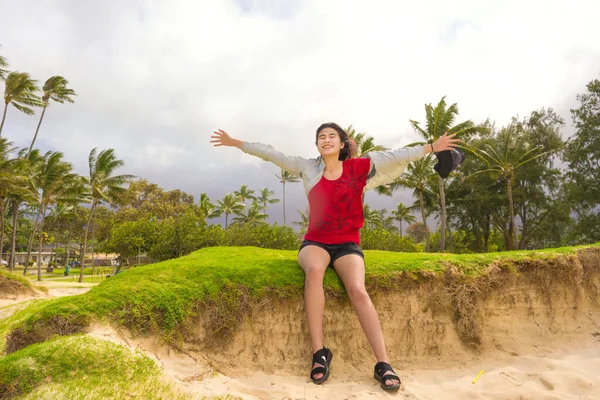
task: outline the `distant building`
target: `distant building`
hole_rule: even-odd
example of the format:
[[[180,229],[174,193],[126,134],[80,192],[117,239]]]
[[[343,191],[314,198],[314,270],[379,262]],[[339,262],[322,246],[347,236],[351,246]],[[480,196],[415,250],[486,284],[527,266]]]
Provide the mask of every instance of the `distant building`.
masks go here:
[[[52,260],[56,260],[58,266],[64,265],[66,258],[65,254],[56,255],[56,251],[49,246],[43,246],[41,254],[41,265],[47,265]],[[118,254],[93,253],[94,265],[99,266],[112,266],[117,265]],[[15,264],[25,265],[27,257],[27,252],[15,252]],[[39,262],[39,250],[35,247],[30,254],[29,260],[34,262],[37,266]],[[69,260],[79,260],[80,255],[78,246],[76,251],[73,245],[70,249]],[[92,264],[92,253],[88,251],[85,255],[85,264]]]

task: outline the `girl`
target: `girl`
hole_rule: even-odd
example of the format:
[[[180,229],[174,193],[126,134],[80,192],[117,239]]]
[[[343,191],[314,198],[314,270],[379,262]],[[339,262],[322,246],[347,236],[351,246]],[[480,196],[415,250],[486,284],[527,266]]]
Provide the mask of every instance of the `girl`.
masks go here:
[[[216,146],[234,146],[247,153],[271,162],[302,179],[308,199],[310,213],[308,229],[298,254],[298,263],[305,273],[304,301],[313,355],[310,377],[315,384],[321,384],[329,378],[332,352],[323,345],[323,329],[324,299],[323,280],[326,269],[331,264],[342,281],[350,300],[358,316],[362,328],[377,360],[374,370],[374,376],[385,390],[399,390],[400,380],[389,364],[381,326],[375,309],[365,288],[365,269],[364,256],[360,246],[360,229],[364,223],[362,199],[363,191],[391,182],[404,171],[408,163],[423,157],[430,153],[454,149],[460,140],[446,133],[434,143],[422,147],[402,148],[391,151],[372,152],[363,158],[351,158],[351,143],[347,134],[340,126],[334,123],[324,123],[316,130],[316,146],[321,156],[310,159],[286,156],[271,146],[237,140],[221,129],[214,132],[211,142]]]

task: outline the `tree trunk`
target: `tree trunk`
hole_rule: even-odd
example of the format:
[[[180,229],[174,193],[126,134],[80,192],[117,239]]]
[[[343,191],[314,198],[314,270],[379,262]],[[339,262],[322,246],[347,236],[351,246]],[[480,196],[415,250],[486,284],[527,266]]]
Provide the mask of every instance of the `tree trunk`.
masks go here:
[[[28,269],[31,256],[32,248],[35,234],[38,227],[38,224],[41,211],[41,205],[40,203],[40,207],[38,210],[32,231],[29,239],[27,255],[25,261],[25,266],[24,270],[23,275],[26,276]]]
[[[507,194],[509,206],[510,225],[509,242],[510,248],[507,250],[514,250],[514,247],[517,242],[516,226],[515,219],[513,204],[512,187],[511,183],[512,177],[508,176],[507,179]]]
[[[5,204],[4,199],[0,199],[0,260],[4,259],[3,258],[3,253],[4,237],[5,215]]]
[[[399,223],[399,227],[400,235],[401,239],[403,237],[402,228],[402,221],[400,218]]]
[[[424,203],[422,191],[419,191],[419,196],[421,212],[425,231],[426,239],[426,252],[430,252],[430,239],[429,230],[427,225],[425,211],[424,207]]]
[[[80,274],[78,282],[80,283],[83,282],[84,266],[85,257],[87,242],[87,238],[92,217],[94,211],[96,206],[96,199],[94,199],[90,210],[89,215],[84,234],[84,238],[80,258]]]
[[[1,139],[1,135],[3,127],[4,124],[7,111],[8,103],[5,103],[5,106],[1,123],[0,124],[0,137]]]
[[[445,236],[447,221],[446,213],[445,192],[444,183],[444,179],[438,176],[438,181],[440,198],[441,210],[441,217],[440,240],[440,252],[444,254],[445,248]]]
[[[467,218],[473,234],[475,239],[475,248],[476,252],[482,252],[483,250],[482,240],[481,227],[480,229],[481,222],[479,218],[476,218],[471,215],[468,215]]]
[[[53,262],[56,266],[57,264],[57,258],[56,249],[58,244],[56,241],[52,243],[50,261]]]
[[[523,202],[522,207],[522,218],[521,216],[522,224],[522,233],[521,238],[518,245],[518,249],[525,249],[526,247],[527,237],[528,233],[527,224],[528,220],[527,219],[527,211],[526,202]]]
[[[283,181],[283,216],[284,226],[286,226],[286,204],[285,187],[285,181]],[[283,173],[282,174],[283,176]]]
[[[452,232],[450,226],[450,224],[447,225],[448,237],[448,246],[450,254],[451,253],[453,253],[453,243]]]
[[[92,255],[91,259],[92,263],[92,276],[94,275],[95,271],[95,259],[94,255],[95,247],[95,234],[96,222],[95,209],[94,212],[92,228]]]
[[[16,242],[17,225],[18,217],[19,201],[14,200],[12,205],[13,207],[13,215],[12,220],[13,224],[11,238],[10,261],[9,260],[10,268],[10,272],[14,271],[15,262]]]
[[[486,217],[486,223],[484,227],[484,252],[487,252],[489,248],[489,239],[491,231],[490,227],[491,223],[491,216],[488,214]]]
[[[228,217],[229,213],[227,212],[225,212],[226,219],[225,228],[226,230],[228,227]]]
[[[38,273],[37,280],[39,281],[43,280],[41,278],[42,254],[43,238],[43,226],[45,219],[46,207],[44,207],[42,211],[42,219],[40,223],[39,233],[40,237],[39,239],[38,260]]]
[[[65,264],[65,268],[68,264],[70,255],[70,248],[69,248],[71,237],[71,230],[69,230],[67,237],[67,242],[65,247],[66,255]]]
[[[43,110],[39,121],[35,132],[34,137],[28,150],[28,152],[26,158],[27,160],[31,152],[33,148],[35,142],[37,138],[40,127],[47,107],[47,103],[46,103],[43,108]]]

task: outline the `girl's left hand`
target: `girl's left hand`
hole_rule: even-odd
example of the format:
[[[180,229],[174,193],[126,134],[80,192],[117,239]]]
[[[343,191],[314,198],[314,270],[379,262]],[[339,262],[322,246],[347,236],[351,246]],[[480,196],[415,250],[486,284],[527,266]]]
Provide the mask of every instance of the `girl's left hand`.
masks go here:
[[[460,139],[456,138],[455,139],[456,133],[449,135],[447,131],[445,134],[438,138],[438,139],[433,145],[433,151],[436,153],[446,150],[450,150],[458,147],[458,143],[460,142]]]

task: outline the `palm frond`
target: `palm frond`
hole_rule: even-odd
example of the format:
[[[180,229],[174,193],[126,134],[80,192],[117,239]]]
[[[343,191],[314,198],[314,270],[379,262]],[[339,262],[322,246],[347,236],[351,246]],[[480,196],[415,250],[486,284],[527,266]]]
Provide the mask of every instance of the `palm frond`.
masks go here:
[[[411,124],[416,131],[421,134],[421,135],[425,140],[429,140],[429,135],[424,129],[420,127],[419,122],[413,120],[409,120]]]
[[[551,150],[539,154],[533,157],[518,164],[514,167],[515,169],[527,163],[545,155],[555,152],[557,150]]]
[[[27,115],[32,115],[36,112],[34,110],[28,107],[26,107],[14,102],[12,102],[12,105],[18,110],[22,112]]]

